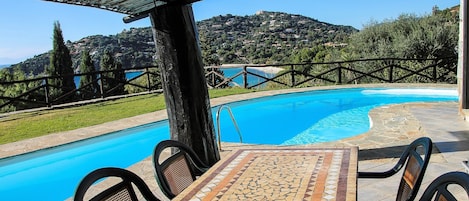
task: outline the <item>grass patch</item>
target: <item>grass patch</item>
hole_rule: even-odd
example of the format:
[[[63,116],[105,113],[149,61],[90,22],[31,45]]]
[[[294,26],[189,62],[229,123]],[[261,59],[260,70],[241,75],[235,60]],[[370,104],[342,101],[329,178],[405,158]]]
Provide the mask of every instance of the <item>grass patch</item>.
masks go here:
[[[116,120],[135,116],[165,109],[165,103],[163,94],[151,94],[126,98],[69,108],[48,110],[16,114],[1,118],[0,120],[0,144],[4,144],[58,132],[67,131],[100,124]],[[209,90],[209,94],[210,98],[214,98],[223,96],[253,92],[253,90],[238,88],[231,88],[227,89],[217,89]]]
[[[258,91],[260,90],[248,89],[247,89],[235,87],[234,88],[220,89],[213,89],[209,90],[209,94],[210,98],[214,98],[231,95],[238,94],[249,93]]]

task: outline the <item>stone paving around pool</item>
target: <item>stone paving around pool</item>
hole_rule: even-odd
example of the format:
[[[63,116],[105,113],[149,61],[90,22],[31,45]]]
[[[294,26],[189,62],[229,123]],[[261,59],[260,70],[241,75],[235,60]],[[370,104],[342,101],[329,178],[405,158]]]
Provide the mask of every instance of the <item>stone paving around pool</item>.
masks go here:
[[[358,167],[359,171],[382,171],[391,168],[397,161],[403,149],[415,139],[424,136],[430,137],[434,143],[434,149],[418,198],[429,183],[438,176],[449,171],[466,171],[460,162],[469,159],[469,123],[464,121],[462,117],[458,112],[458,102],[443,102],[441,103],[417,103],[390,105],[374,109],[369,114],[372,120],[373,126],[368,132],[361,135],[339,141],[305,146],[328,146],[332,147],[359,146],[359,162]],[[96,126],[69,131],[4,145],[0,145],[0,157],[6,157],[95,136],[110,132],[167,118],[166,111],[159,111]],[[358,200],[395,200],[399,180],[403,173],[399,173],[389,179],[358,179]],[[157,185],[150,157],[128,168],[135,172],[145,180],[150,187],[160,198],[164,197]],[[211,99],[211,105],[214,106],[228,102],[243,100],[262,96],[310,90],[313,88],[295,89],[259,92],[234,96]],[[229,143],[222,143],[221,157],[223,157],[232,150],[241,147],[268,147],[270,146]],[[455,85],[423,85],[427,87],[436,87],[455,88]],[[316,87],[313,89],[327,89],[332,87]],[[369,87],[360,85],[352,85],[351,87]],[[404,87],[419,87],[410,85]],[[371,87],[376,87],[381,85],[372,85]]]

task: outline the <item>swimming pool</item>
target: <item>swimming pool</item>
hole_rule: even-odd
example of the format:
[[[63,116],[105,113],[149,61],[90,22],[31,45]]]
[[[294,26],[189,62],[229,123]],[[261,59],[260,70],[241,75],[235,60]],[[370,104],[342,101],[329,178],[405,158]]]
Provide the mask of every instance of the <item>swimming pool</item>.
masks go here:
[[[311,143],[351,136],[365,132],[369,129],[369,120],[367,114],[370,109],[381,105],[406,102],[457,101],[457,90],[429,89],[371,89],[354,88],[350,89],[321,90],[273,96],[231,103],[227,104],[232,110],[243,135],[244,143],[281,144]],[[169,138],[169,130],[167,121],[161,121],[117,132],[99,137],[24,155],[0,160],[0,200],[64,200],[72,195],[78,183],[84,175],[93,170],[102,167],[109,166],[125,168],[151,155],[154,146],[160,141]],[[239,138],[228,115],[222,113],[221,120],[222,141],[231,142],[239,142]],[[342,134],[354,131],[355,134],[336,136],[337,132]],[[348,125],[344,127],[327,127],[331,125]],[[325,137],[313,137],[318,133],[323,133]],[[218,108],[214,107],[213,112],[214,117]]]
[[[322,90],[279,95],[274,97],[266,97],[245,101],[227,104],[231,108],[242,135],[243,143],[282,145],[309,144],[314,143],[333,141],[353,136],[368,131],[370,127],[369,111],[376,107],[384,105],[410,102],[457,101],[457,90],[427,89],[394,89],[378,88],[372,89],[352,88],[350,89]],[[221,112],[220,119],[221,140],[225,142],[239,142],[239,136],[229,115]]]

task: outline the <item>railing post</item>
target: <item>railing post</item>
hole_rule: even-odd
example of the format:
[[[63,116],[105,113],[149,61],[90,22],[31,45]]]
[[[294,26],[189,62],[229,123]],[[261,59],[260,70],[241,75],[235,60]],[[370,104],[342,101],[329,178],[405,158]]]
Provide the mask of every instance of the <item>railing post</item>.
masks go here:
[[[104,86],[103,86],[104,84],[103,73],[101,72],[99,73],[100,77],[99,80],[100,78],[100,86],[101,98],[103,98],[104,100],[105,96]]]
[[[337,74],[338,78],[338,84],[342,84],[342,67],[340,63],[338,65],[338,72],[337,70],[338,76]]]
[[[246,90],[248,87],[247,72],[247,66],[243,66],[243,85]]]
[[[45,95],[45,100],[47,107],[51,107],[50,98],[50,94],[48,80],[47,78],[44,78],[44,82],[45,86],[44,85]]]
[[[291,87],[294,87],[295,85],[295,77],[294,73],[295,67],[294,69],[294,64],[291,64]]]
[[[148,67],[146,67],[145,70],[146,75],[147,79],[147,87],[149,93],[151,90],[151,83],[150,76],[150,72]]]
[[[211,82],[211,86],[216,86],[216,76],[217,76],[215,72],[214,67],[209,68],[211,69],[211,77],[212,81]]]
[[[393,83],[394,82],[393,79],[393,74],[394,64],[395,64],[394,60],[391,60],[391,64],[389,70],[389,83]]]

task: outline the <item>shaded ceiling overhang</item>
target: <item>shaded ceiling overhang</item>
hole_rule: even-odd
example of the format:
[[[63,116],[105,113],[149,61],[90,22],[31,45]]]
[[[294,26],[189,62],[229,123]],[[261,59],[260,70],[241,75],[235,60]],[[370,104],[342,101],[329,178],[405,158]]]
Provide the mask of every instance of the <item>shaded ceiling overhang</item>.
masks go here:
[[[129,23],[143,18],[148,17],[148,15],[154,8],[171,4],[181,4],[179,5],[189,4],[200,0],[43,0],[46,1],[69,4],[74,5],[84,6],[97,8],[120,13],[128,15],[122,19],[125,23]]]

